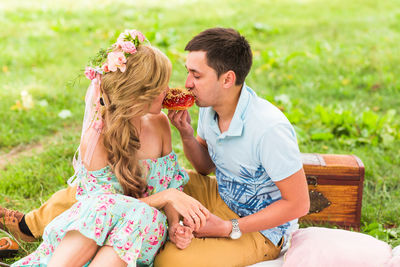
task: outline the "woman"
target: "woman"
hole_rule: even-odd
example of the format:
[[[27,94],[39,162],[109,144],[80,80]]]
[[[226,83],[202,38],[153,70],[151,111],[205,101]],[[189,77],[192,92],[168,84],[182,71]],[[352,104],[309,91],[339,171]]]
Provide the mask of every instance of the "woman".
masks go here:
[[[151,265],[157,252],[166,239],[167,217],[158,210],[163,209],[168,217],[169,222],[176,225],[180,215],[192,224],[192,228],[184,227],[177,232],[187,233],[172,239],[182,248],[190,242],[192,229],[201,226],[209,215],[209,211],[196,200],[179,191],[188,179],[187,173],[179,167],[176,155],[172,150],[169,122],[166,116],[161,112],[162,102],[167,91],[171,70],[171,64],[167,57],[156,48],[142,44],[144,37],[140,32],[133,30],[122,33],[115,44],[99,57],[102,68],[88,69],[85,74],[93,80],[86,97],[87,102],[83,130],[79,152],[77,173],[78,183],[76,197],[78,201],[69,209],[54,219],[45,229],[42,242],[35,252],[13,264],[13,266],[27,265],[72,266],[88,265],[93,266],[122,266]]]

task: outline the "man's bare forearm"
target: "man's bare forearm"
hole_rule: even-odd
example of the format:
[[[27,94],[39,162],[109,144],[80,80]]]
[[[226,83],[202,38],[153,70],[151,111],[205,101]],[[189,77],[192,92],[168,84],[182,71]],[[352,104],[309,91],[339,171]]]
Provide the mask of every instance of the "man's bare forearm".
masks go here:
[[[242,233],[255,232],[276,227],[285,223],[293,219],[298,218],[306,214],[308,210],[306,206],[309,203],[288,203],[288,201],[280,200],[258,212],[239,219],[239,226]],[[228,220],[224,220],[214,215],[212,215],[205,226],[195,232],[195,237],[228,237],[232,229],[232,223]]]
[[[209,155],[208,151],[205,145],[200,144],[198,140],[194,136],[182,138],[183,146],[185,155],[197,172],[203,175],[207,175],[215,170],[215,166]]]
[[[285,179],[275,183],[281,192],[283,198],[255,213],[238,219],[240,229],[242,233],[253,232],[276,227],[284,223],[307,214],[309,209],[310,203],[307,185],[303,168],[292,175]],[[232,225],[227,221],[223,220],[216,216],[211,216],[205,227],[196,232],[196,237],[227,237],[232,229]]]
[[[215,166],[210,157],[208,151],[206,142],[199,137],[195,138],[194,135],[194,130],[191,124],[191,120],[188,110],[180,111],[168,110],[168,116],[172,124],[176,127],[180,134],[183,143],[184,151],[185,155],[192,165],[200,174],[207,175],[215,170]]]

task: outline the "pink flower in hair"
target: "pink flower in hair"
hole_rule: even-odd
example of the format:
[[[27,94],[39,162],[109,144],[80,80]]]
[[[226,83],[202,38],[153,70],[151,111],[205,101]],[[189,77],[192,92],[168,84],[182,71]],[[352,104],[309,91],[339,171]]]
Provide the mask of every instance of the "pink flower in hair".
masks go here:
[[[123,51],[126,53],[132,54],[136,53],[137,50],[136,49],[135,44],[134,46],[133,42],[127,41],[123,41],[125,42],[118,43]]]
[[[85,75],[88,79],[92,80],[95,79],[96,75],[96,73],[94,69],[90,67],[86,67],[85,71]]]
[[[121,72],[124,72],[126,68],[125,62],[126,64],[126,59],[124,53],[122,52],[110,52],[107,57],[108,69],[111,71],[115,72],[119,68]]]
[[[132,37],[134,40],[137,36],[138,37],[139,42],[143,42],[145,40],[145,36],[139,31],[135,30],[130,30],[129,33]]]
[[[143,42],[145,40],[145,36],[139,31],[134,29],[132,30],[126,30],[120,34],[117,40],[118,42],[127,40],[128,38],[129,40],[129,36],[134,40],[137,36],[139,42]]]
[[[117,44],[120,43],[124,42],[127,38],[129,34],[128,30],[125,30],[125,31],[121,33],[117,39]]]
[[[107,63],[104,63],[102,67],[103,71],[106,73],[110,72],[110,70]]]

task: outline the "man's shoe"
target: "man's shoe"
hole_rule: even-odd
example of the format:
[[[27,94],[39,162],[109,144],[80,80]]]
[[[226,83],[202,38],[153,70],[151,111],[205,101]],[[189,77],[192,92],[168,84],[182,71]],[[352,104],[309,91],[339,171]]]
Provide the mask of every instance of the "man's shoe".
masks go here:
[[[7,231],[9,233],[14,236],[17,240],[21,240],[27,242],[33,242],[37,239],[32,236],[27,235],[22,232],[19,227],[19,223],[23,217],[25,215],[24,214],[18,211],[11,210],[1,207],[0,208],[0,228]]]
[[[7,258],[12,257],[18,252],[19,246],[17,242],[12,239],[8,237],[2,237],[4,238],[0,238],[0,258]]]

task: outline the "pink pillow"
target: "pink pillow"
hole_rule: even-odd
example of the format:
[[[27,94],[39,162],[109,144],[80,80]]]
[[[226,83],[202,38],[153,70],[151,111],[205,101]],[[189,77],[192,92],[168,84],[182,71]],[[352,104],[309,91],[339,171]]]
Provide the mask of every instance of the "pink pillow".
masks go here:
[[[393,256],[389,263],[389,267],[399,267],[400,265],[400,245],[398,246],[394,248],[393,248],[392,252]]]
[[[283,267],[299,266],[314,267],[351,267],[368,267],[387,266],[392,257],[391,247],[386,243],[366,234],[338,229],[331,229],[319,227],[308,227],[310,228],[300,229],[294,232],[292,237],[291,244],[285,256]]]
[[[399,267],[400,265],[400,256],[394,256],[390,261],[388,267]]]

